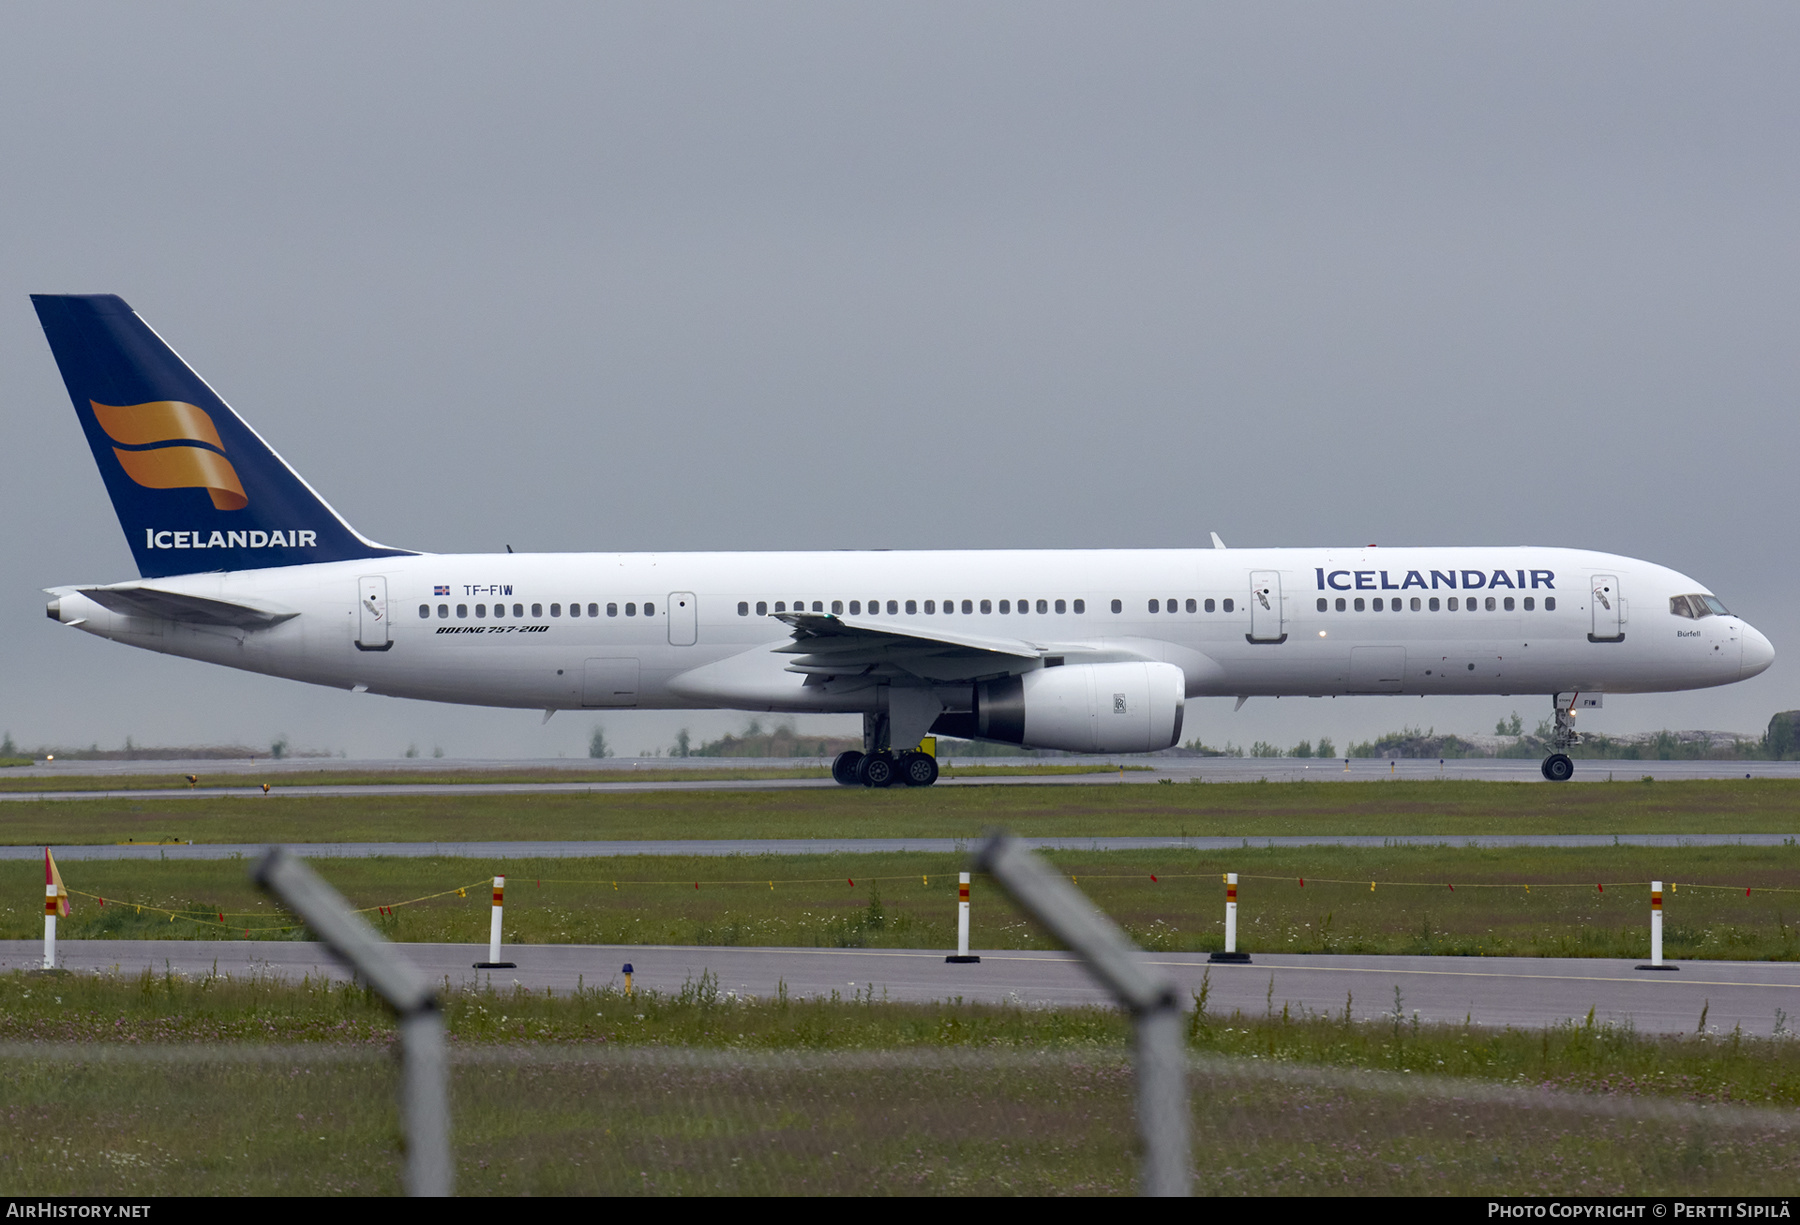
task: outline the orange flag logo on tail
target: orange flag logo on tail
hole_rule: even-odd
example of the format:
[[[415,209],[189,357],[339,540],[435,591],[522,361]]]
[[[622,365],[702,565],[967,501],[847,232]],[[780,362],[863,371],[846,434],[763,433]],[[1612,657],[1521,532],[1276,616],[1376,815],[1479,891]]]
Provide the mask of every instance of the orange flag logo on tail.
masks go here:
[[[127,475],[138,485],[153,489],[206,488],[217,510],[241,510],[249,503],[210,416],[197,406],[180,401],[156,401],[124,406],[105,405],[89,400],[98,422],[116,444],[113,452]]]

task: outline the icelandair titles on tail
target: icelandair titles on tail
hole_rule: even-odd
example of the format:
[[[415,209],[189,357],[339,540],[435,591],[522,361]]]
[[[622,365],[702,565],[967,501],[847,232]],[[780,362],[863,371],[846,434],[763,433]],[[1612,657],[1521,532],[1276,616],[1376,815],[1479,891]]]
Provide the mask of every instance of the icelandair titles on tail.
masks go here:
[[[378,544],[354,530],[117,296],[39,294],[32,299],[140,572],[133,581],[52,588],[51,619],[119,643],[361,693],[534,709],[716,708],[861,714],[865,746],[834,763],[840,783],[929,785],[938,775],[926,736],[968,736],[1029,747],[1110,753],[1157,751],[1179,742],[1188,700],[1203,697],[1540,693],[1551,702],[1555,733],[1544,776],[1567,780],[1577,711],[1600,706],[1604,694],[1683,690],[1734,683],[1765,671],[1774,658],[1769,641],[1696,580],[1652,563],[1610,554],[1544,547],[1225,549],[1069,551],[423,555]]]

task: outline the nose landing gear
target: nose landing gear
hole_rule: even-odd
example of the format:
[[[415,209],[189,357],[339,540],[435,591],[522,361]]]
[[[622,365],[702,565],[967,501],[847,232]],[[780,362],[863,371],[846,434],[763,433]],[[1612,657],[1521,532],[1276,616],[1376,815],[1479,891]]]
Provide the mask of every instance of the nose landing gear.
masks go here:
[[[1559,782],[1568,781],[1574,773],[1574,763],[1564,750],[1576,746],[1581,740],[1574,727],[1573,702],[1566,709],[1560,701],[1560,695],[1552,695],[1554,726],[1552,734],[1552,747],[1555,751],[1545,758],[1541,767],[1542,774],[1548,781]]]

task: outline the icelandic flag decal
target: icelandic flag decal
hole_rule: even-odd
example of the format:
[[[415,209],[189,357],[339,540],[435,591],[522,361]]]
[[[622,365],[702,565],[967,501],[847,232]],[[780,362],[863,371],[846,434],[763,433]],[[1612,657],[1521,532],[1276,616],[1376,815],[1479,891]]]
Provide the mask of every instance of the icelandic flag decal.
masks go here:
[[[434,596],[448,596],[450,593],[450,587],[447,585],[436,585],[434,588]]]

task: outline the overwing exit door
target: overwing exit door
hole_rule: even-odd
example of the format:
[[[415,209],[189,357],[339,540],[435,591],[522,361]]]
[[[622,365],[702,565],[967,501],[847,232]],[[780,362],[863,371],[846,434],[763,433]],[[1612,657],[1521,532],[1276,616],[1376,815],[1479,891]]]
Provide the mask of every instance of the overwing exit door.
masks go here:
[[[1250,597],[1251,631],[1245,636],[1252,643],[1279,643],[1285,641],[1286,635],[1283,626],[1283,607],[1279,571],[1252,572]]]
[[[355,644],[360,651],[386,651],[393,645],[389,631],[389,611],[385,576],[358,578],[358,632]]]
[[[694,645],[697,641],[697,600],[693,592],[676,592],[669,595],[667,604],[668,616],[668,637],[670,645],[681,646]]]

